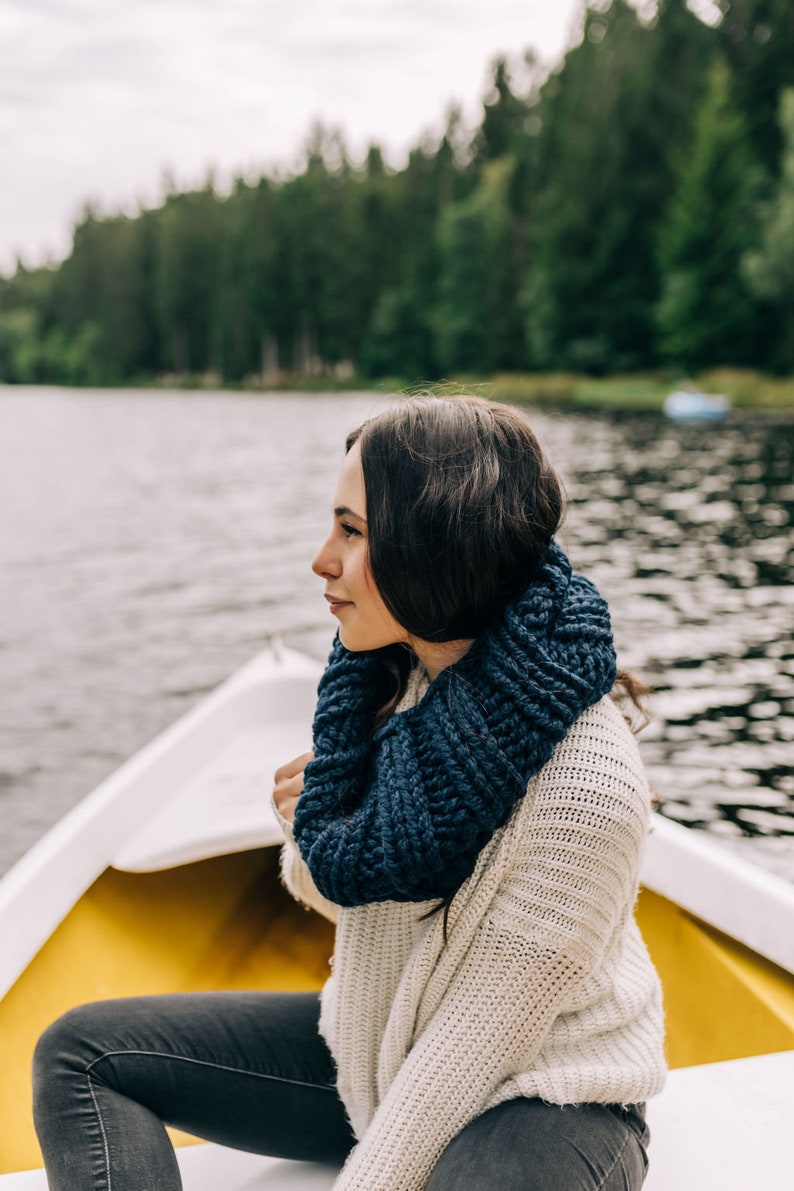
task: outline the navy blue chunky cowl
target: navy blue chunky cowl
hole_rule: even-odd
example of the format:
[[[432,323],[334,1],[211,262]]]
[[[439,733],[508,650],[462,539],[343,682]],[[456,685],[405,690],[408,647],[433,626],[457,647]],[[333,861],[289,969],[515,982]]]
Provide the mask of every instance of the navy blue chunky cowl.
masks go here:
[[[607,605],[589,580],[573,572],[564,552],[553,543],[538,576],[504,611],[458,663],[443,670],[416,705],[393,716],[372,735],[373,714],[385,702],[384,669],[376,651],[351,653],[336,640],[320,685],[314,728],[315,760],[308,765],[294,820],[294,837],[318,890],[336,905],[351,906],[387,900],[420,901],[450,895],[472,873],[480,850],[509,816],[513,807],[580,714],[610,690],[617,674]]]

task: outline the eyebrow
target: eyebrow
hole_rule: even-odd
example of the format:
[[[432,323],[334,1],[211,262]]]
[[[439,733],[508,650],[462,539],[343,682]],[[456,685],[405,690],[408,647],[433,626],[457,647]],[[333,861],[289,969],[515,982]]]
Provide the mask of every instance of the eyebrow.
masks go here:
[[[351,516],[363,523],[366,524],[366,519],[355,511],[346,506],[339,506],[334,509],[334,514],[336,517]]]

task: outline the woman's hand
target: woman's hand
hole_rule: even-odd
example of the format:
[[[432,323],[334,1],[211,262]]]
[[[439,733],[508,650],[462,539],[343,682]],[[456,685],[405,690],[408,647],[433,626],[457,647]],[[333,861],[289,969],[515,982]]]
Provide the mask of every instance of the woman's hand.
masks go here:
[[[305,766],[315,758],[313,752],[306,752],[281,767],[276,771],[273,795],[276,806],[282,817],[291,823],[294,819],[295,809],[303,787]]]

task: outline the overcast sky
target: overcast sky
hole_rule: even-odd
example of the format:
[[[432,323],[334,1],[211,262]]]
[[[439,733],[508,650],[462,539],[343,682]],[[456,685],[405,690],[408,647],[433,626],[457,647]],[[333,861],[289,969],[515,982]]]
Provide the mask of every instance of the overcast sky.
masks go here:
[[[559,58],[575,25],[582,0],[0,0],[0,272],[11,272],[17,251],[28,265],[68,251],[71,226],[86,199],[108,210],[158,201],[166,169],[183,185],[199,184],[213,165],[222,184],[236,171],[258,171],[294,165],[313,119],[342,127],[353,152],[359,154],[370,140],[380,141],[393,162],[427,130],[438,131],[450,104],[457,100],[473,120],[488,82],[490,61],[499,51],[516,54],[532,46],[545,61]]]

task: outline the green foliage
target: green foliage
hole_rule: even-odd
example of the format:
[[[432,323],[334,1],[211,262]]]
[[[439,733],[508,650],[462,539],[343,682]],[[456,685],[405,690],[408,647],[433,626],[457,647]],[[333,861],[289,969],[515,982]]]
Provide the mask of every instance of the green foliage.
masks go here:
[[[776,363],[784,370],[794,371],[794,89],[788,89],[782,94],[780,119],[784,148],[780,178],[774,194],[762,213],[760,230],[761,236],[759,248],[747,254],[744,261],[744,272],[752,289],[758,297],[767,301],[771,314],[777,321],[780,331],[778,338],[779,349]]]
[[[724,394],[729,397],[734,406],[744,407],[775,409],[794,409],[794,375],[784,378],[772,377],[751,369],[736,369],[720,368],[708,370],[695,378],[697,384],[704,392]]]
[[[660,4],[656,23],[651,29],[640,22],[634,8],[623,0],[587,11],[582,43],[567,54],[562,70],[544,86],[539,106],[538,173],[542,181],[536,204],[530,269],[524,298],[533,363],[539,367],[559,367],[597,372],[626,370],[654,361],[652,311],[661,285],[655,255],[656,230],[674,183],[674,157],[689,125],[689,112],[695,110],[714,36],[694,18],[681,0]]]
[[[429,362],[434,359],[434,344],[429,320],[408,284],[382,290],[378,298],[371,317],[368,337],[363,349],[362,368],[365,375],[376,376],[401,375],[413,382],[435,374],[436,370]]]
[[[106,379],[101,370],[99,346],[100,332],[95,323],[85,323],[72,334],[63,327],[53,327],[45,333],[41,332],[36,313],[30,310],[19,309],[0,314],[0,361],[3,365],[0,381],[15,383],[45,383],[54,382],[78,386],[100,384]]]
[[[505,57],[498,57],[493,65],[492,95],[484,102],[482,122],[475,143],[475,152],[481,161],[491,161],[514,153],[523,138],[528,115],[527,106],[512,90],[509,67]]]
[[[777,174],[782,146],[781,131],[777,118],[781,90],[794,86],[794,11],[791,0],[723,0],[725,16],[716,31],[721,52],[730,69],[737,106],[744,116],[748,136],[758,160],[765,171],[773,175]]]
[[[219,342],[219,247],[222,237],[221,206],[212,186],[208,184],[203,190],[189,193],[169,195],[154,224],[155,247],[154,305],[157,329],[163,349],[161,356],[168,371],[175,373],[199,373],[218,368]]]
[[[758,309],[741,270],[741,262],[757,235],[757,204],[760,176],[749,146],[743,117],[735,106],[731,92],[731,74],[719,59],[710,70],[708,88],[696,121],[692,146],[681,167],[676,191],[668,210],[658,246],[664,284],[657,311],[661,350],[668,359],[689,369],[713,362],[748,364],[759,324]]]
[[[513,232],[508,201],[510,178],[514,163],[509,156],[488,163],[479,185],[467,198],[447,206],[440,216],[438,227],[439,249],[438,297],[434,321],[437,356],[444,373],[455,369],[491,371],[519,367],[524,363],[524,348],[517,301],[518,279],[512,252]]]
[[[671,375],[663,370],[656,373],[598,378],[568,373],[515,373],[495,377],[479,390],[491,399],[517,403],[523,402],[556,408],[586,408],[632,410],[661,409],[671,389]],[[755,370],[719,368],[695,374],[691,379],[703,392],[726,395],[735,407],[778,409],[794,409],[794,376],[784,379],[770,377]]]
[[[75,227],[70,254],[58,268],[18,271],[0,284],[0,381],[104,385],[157,379],[169,383],[314,386],[393,376],[412,386],[447,376],[515,373],[522,392],[528,371],[554,370],[537,382],[558,400],[656,403],[664,380],[584,383],[580,377],[657,369],[664,360],[697,367],[794,368],[794,100],[774,120],[784,88],[794,88],[794,28],[789,0],[724,0],[725,20],[710,29],[680,0],[637,5],[634,0],[589,0],[580,40],[550,74],[520,48],[495,60],[478,127],[468,130],[454,107],[438,144],[423,140],[395,170],[373,144],[360,164],[352,164],[340,133],[317,124],[307,139],[304,165],[292,175],[238,180],[222,195],[212,183],[181,193],[172,185],[159,208],[103,218],[87,207]]]
[[[33,383],[40,379],[38,364],[38,320],[35,310],[22,308],[0,311],[0,382],[9,383]]]

